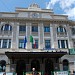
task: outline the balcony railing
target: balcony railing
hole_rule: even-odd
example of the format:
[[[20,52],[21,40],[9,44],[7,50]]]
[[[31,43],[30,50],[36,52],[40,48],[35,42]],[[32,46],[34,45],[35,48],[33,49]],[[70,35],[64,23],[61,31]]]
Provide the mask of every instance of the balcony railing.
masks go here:
[[[12,35],[12,31],[2,31],[1,30],[0,35]]]
[[[65,32],[57,32],[57,36],[60,37],[67,37],[67,33]]]
[[[24,31],[20,31],[19,34],[19,36],[25,36],[26,32]]]

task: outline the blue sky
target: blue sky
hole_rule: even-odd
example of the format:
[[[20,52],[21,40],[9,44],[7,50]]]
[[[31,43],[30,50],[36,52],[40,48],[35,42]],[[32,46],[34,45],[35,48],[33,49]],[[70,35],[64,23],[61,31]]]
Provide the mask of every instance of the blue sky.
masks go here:
[[[46,9],[44,8],[49,9],[53,9],[54,13],[57,14],[61,14],[68,15],[68,17],[70,20],[74,20],[75,22],[75,0],[0,0],[0,12],[14,12],[15,11],[15,7],[20,7],[27,8],[30,4],[35,3],[37,3],[42,9]]]

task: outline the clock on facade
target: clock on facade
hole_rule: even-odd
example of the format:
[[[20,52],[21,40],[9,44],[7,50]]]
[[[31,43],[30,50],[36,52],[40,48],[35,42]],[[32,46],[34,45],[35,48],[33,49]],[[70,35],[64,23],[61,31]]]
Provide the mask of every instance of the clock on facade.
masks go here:
[[[33,13],[32,16],[34,18],[38,18],[38,13]]]

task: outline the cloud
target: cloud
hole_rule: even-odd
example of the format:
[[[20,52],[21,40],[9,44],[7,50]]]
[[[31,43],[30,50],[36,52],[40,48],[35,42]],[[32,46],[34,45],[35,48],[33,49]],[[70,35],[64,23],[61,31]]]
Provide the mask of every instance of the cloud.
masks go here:
[[[47,3],[46,8],[47,9],[52,9],[57,2],[61,0],[51,0]]]
[[[46,8],[49,9],[53,9],[56,4],[58,3],[59,6],[63,12],[67,15],[69,15],[67,16],[71,19],[74,19],[75,21],[75,0],[50,0],[47,5]],[[61,14],[62,14],[62,13],[61,12]]]
[[[66,9],[68,9],[72,7],[72,5],[74,5],[75,4],[75,0],[61,0],[59,3],[61,8],[64,9],[68,8]]]
[[[75,20],[75,0],[63,0],[59,2],[61,8],[65,13],[67,16],[68,14],[68,18],[74,20]]]
[[[68,15],[69,19],[71,19],[75,20],[75,7],[66,11],[66,15]]]

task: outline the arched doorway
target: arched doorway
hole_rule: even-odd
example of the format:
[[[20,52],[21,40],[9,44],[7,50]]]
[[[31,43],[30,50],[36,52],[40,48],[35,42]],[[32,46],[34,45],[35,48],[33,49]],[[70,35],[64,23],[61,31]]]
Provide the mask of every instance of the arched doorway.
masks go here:
[[[0,63],[0,71],[5,72],[6,68],[6,61],[5,60],[1,60]]]
[[[36,71],[40,71],[40,64],[38,60],[32,60],[31,63],[31,71],[33,67],[34,69],[35,67]]]
[[[17,75],[23,75],[23,72],[26,72],[26,65],[24,60],[19,60],[18,62],[17,60],[16,71]]]
[[[64,59],[63,62],[63,69],[64,71],[68,71],[69,67],[68,65],[69,63],[67,59]]]
[[[51,75],[51,72],[55,70],[54,69],[53,63],[51,59],[46,59],[45,62],[45,73],[48,73],[46,74]]]

